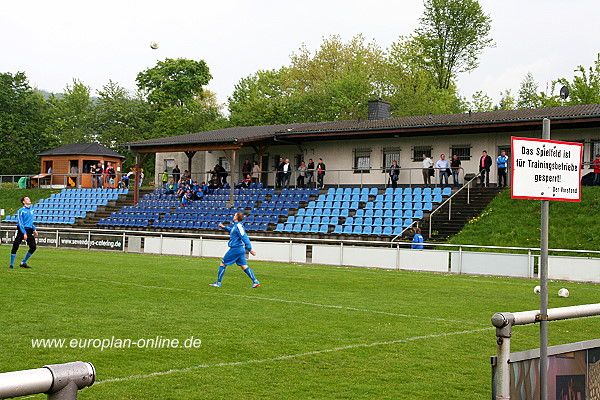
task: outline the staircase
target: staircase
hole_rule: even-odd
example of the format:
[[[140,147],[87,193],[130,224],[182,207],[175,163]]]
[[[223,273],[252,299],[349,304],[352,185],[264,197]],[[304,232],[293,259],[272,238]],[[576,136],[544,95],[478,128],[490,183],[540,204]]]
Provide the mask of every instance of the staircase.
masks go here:
[[[433,215],[432,226],[432,239],[438,241],[442,241],[457,233],[473,218],[479,215],[492,200],[501,192],[507,189],[501,188],[488,188],[470,188],[470,203],[467,205],[467,191],[465,188],[453,198],[451,207],[452,219],[448,219],[449,208],[448,203],[444,205],[442,209]],[[432,215],[426,215],[422,224],[423,236],[427,237],[429,233],[429,219]]]

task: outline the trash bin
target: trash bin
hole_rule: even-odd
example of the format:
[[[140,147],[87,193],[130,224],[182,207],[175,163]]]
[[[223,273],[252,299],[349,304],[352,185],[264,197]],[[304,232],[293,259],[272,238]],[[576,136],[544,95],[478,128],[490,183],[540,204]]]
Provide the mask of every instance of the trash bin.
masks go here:
[[[19,188],[21,189],[25,189],[27,188],[27,184],[28,178],[26,177],[21,177],[18,181]]]

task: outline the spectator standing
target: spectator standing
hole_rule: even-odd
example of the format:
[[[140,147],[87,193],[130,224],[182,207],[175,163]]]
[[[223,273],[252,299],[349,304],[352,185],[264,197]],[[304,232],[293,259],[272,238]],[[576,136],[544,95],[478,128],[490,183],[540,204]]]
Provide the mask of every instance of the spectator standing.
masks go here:
[[[252,174],[251,172],[252,181],[253,183],[257,183],[260,181],[261,169],[257,161],[254,161],[254,164],[252,168]]]
[[[172,171],[173,179],[176,182],[174,183],[178,183],[180,179],[180,176],[181,172],[177,164],[173,169]]]
[[[421,229],[417,227],[417,228],[414,229],[413,243],[411,246],[412,249],[423,249],[424,247],[422,243],[424,243],[424,239],[421,233]]]
[[[141,188],[143,183],[144,177],[144,169],[142,169],[144,168],[140,169],[139,182],[139,187]]]
[[[297,186],[299,188],[304,188],[305,183],[306,165],[304,161],[301,161],[301,164],[298,166],[297,171],[298,169]]]
[[[425,186],[429,186],[431,183],[431,179],[430,170],[433,166],[433,162],[430,157],[423,153],[422,158],[423,158],[422,165],[422,172],[424,183]]]
[[[278,163],[276,167],[276,188],[280,187],[282,186],[283,178],[283,169],[284,161],[282,157],[280,157]]]
[[[319,162],[317,165],[316,170],[317,176],[318,188],[323,189],[324,189],[324,179],[326,172],[326,166],[322,158],[319,158]]]
[[[168,180],[168,173],[167,169],[165,169],[161,177],[162,186],[166,189],[167,188]]]
[[[395,189],[396,187],[397,189],[397,184],[399,177],[400,170],[400,166],[398,165],[396,160],[394,160],[389,170],[389,175],[391,183],[391,187]]]
[[[505,151],[502,151],[500,157],[499,155],[496,161],[498,170],[498,187],[507,187],[507,173],[508,163],[509,157],[507,156]]]
[[[97,188],[98,186],[97,172],[96,165],[91,165],[89,169],[89,173],[91,174],[91,184],[92,188]]]
[[[483,150],[482,155],[479,161],[480,182],[480,186],[483,187],[484,185],[484,179],[485,181],[485,187],[489,187],[489,176],[490,170],[492,163],[492,159],[488,154],[486,150]]]
[[[104,186],[104,168],[100,162],[99,162],[96,167],[96,174],[97,184],[97,188],[103,188]]]
[[[245,177],[249,174],[253,173],[252,172],[252,165],[248,159],[247,158],[242,166],[242,176]]]
[[[282,179],[281,186],[285,188],[289,188],[290,183],[291,171],[292,170],[291,165],[289,161],[289,159],[285,159],[285,161],[282,168]]]
[[[436,163],[436,168],[438,168],[440,186],[447,186],[448,184],[448,180],[450,169],[450,162],[445,158],[445,154],[441,154],[440,158]],[[445,180],[445,185],[444,183]]]
[[[459,175],[461,167],[461,161],[456,154],[454,154],[450,163],[451,168],[452,172],[453,182],[454,187],[458,187],[459,185]]]
[[[600,184],[600,154],[596,154],[596,157],[592,164],[593,166],[594,178],[593,182],[593,186],[599,186]]]
[[[315,166],[313,159],[309,159],[307,166],[306,173],[305,171],[306,180],[306,184],[309,189],[313,180],[313,177]]]
[[[116,178],[116,172],[114,168],[110,162],[107,162],[106,174],[107,176],[108,181],[108,185],[110,188],[114,188],[114,186]]]

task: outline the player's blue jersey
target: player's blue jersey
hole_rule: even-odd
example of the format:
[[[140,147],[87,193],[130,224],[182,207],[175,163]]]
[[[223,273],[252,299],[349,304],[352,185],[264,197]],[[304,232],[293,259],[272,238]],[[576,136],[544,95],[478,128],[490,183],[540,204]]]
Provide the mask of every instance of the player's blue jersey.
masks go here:
[[[253,250],[249,239],[245,231],[243,224],[240,222],[234,222],[229,226],[224,227],[230,234],[230,239],[228,245],[230,248],[235,247],[245,247],[249,251]]]
[[[17,214],[18,222],[18,226],[20,230],[23,234],[26,234],[26,229],[31,229],[36,230],[34,223],[34,214],[33,210],[29,207],[22,207]]]

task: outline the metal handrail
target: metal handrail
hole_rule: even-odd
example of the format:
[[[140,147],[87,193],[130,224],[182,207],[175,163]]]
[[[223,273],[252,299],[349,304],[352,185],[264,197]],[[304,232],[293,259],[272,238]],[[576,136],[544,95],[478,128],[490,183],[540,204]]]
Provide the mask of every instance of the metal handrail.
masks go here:
[[[402,236],[408,229],[412,229],[413,225],[417,224],[418,225],[419,220],[414,220],[410,225],[406,227],[397,235],[393,238],[392,238],[390,242],[394,242],[397,238]]]
[[[429,214],[429,233],[428,237],[431,238],[432,236],[432,218],[434,214],[440,210],[446,203],[450,203],[449,208],[449,220],[451,220],[451,202],[454,196],[455,196],[464,189],[467,188],[467,204],[470,204],[470,186],[473,181],[481,176],[481,171],[478,173],[448,198],[443,202],[434,210]]]

